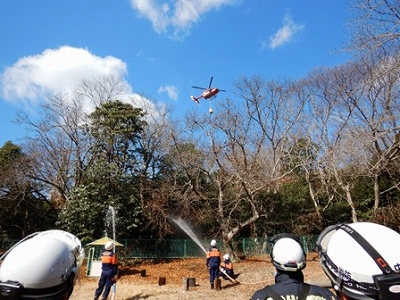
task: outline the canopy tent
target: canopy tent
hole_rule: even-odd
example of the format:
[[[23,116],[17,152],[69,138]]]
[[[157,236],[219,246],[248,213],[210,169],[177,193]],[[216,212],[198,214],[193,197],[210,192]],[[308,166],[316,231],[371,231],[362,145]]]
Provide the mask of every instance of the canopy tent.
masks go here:
[[[111,241],[113,242],[115,246],[123,247],[124,245],[106,236],[87,244],[89,246],[104,246],[107,242]]]

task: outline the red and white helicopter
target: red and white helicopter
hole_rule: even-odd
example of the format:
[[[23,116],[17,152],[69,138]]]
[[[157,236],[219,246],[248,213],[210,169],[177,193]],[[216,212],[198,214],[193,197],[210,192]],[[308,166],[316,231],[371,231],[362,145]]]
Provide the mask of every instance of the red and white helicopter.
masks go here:
[[[200,89],[203,90],[202,94],[197,97],[193,96],[190,96],[191,99],[196,102],[199,103],[199,100],[202,98],[209,100],[220,92],[226,92],[226,90],[224,90],[212,87],[211,86],[213,79],[213,77],[211,77],[208,88],[205,88],[196,86],[192,86],[192,88]]]

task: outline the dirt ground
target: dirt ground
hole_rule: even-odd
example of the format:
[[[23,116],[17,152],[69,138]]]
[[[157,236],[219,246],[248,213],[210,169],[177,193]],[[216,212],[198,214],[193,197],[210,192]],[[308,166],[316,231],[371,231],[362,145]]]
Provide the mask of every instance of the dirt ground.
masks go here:
[[[273,283],[275,269],[271,263],[269,257],[248,258],[234,263],[234,273],[240,275],[236,278],[239,283],[234,283],[221,278],[221,290],[210,290],[208,271],[205,266],[205,258],[194,258],[167,260],[156,262],[144,262],[134,265],[127,263],[121,267],[121,278],[117,281],[115,299],[121,300],[160,299],[182,300],[187,299],[208,299],[215,298],[219,300],[230,299],[249,299],[256,290]],[[321,269],[316,253],[310,253],[307,257],[307,266],[304,271],[305,277],[305,282],[329,287],[329,281]],[[81,273],[81,277],[75,288],[70,300],[92,299],[98,282],[98,278],[86,277],[84,268]],[[195,278],[195,285],[186,290],[184,283],[184,278]],[[165,284],[159,284],[159,279],[165,276]],[[111,292],[108,299],[112,299]]]

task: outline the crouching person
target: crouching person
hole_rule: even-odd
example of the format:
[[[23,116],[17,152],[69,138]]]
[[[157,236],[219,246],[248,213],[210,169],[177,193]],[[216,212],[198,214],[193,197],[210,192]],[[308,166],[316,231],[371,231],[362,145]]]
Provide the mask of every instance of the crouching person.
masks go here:
[[[234,279],[234,273],[233,264],[228,253],[223,256],[223,261],[221,262],[220,269],[220,276],[221,276],[225,279],[230,279],[228,280]]]

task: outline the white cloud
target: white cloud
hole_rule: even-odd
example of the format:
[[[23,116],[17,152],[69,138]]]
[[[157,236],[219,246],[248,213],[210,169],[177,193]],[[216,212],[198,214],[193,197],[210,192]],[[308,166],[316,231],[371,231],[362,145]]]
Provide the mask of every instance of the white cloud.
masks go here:
[[[141,15],[143,15],[149,19],[153,26],[154,30],[161,32],[165,31],[169,23],[168,18],[168,14],[169,8],[168,4],[157,5],[157,1],[151,0],[131,0],[132,7],[137,10],[138,10]]]
[[[165,86],[160,86],[158,90],[159,93],[167,93],[168,97],[173,100],[177,100],[178,98],[178,91],[176,87],[174,86],[169,85]]]
[[[284,44],[289,42],[295,34],[304,29],[305,25],[295,23],[291,15],[287,14],[286,14],[283,20],[283,26],[277,30],[277,31],[274,35],[269,38],[269,42],[268,46],[272,49],[274,49]],[[265,48],[267,44],[265,41],[263,44],[263,48]]]
[[[21,58],[13,65],[7,68],[0,76],[0,85],[2,97],[6,100],[11,101],[25,100],[30,101],[34,101],[45,98],[49,95],[62,92],[70,92],[84,79],[91,79],[97,76],[112,74],[122,77],[126,74],[126,64],[119,59],[111,56],[101,57],[92,54],[86,49],[64,46],[57,49],[48,49],[40,54]]]
[[[169,27],[173,27],[174,35],[177,37],[188,33],[193,23],[197,22],[201,19],[201,15],[204,14],[213,9],[219,9],[221,6],[235,3],[239,0],[174,0],[169,2],[173,5],[172,9],[169,4],[164,1],[154,0],[131,0],[131,6],[143,16],[149,19],[155,31],[159,33],[163,33],[167,31]]]
[[[0,75],[0,93],[3,99],[12,102],[18,102],[33,103],[43,101],[49,101],[51,97],[58,94],[73,93],[81,85],[83,81],[92,81],[102,77],[113,76],[117,77],[120,81],[121,85],[121,90],[118,96],[120,100],[142,108],[150,114],[157,115],[157,109],[159,109],[152,101],[140,95],[133,93],[131,85],[123,79],[127,72],[126,64],[119,59],[111,56],[101,57],[94,55],[87,49],[64,46],[57,49],[48,49],[39,54],[21,58],[13,65],[6,68],[4,72]],[[84,105],[84,111],[89,113],[93,108],[93,102],[86,98]]]

